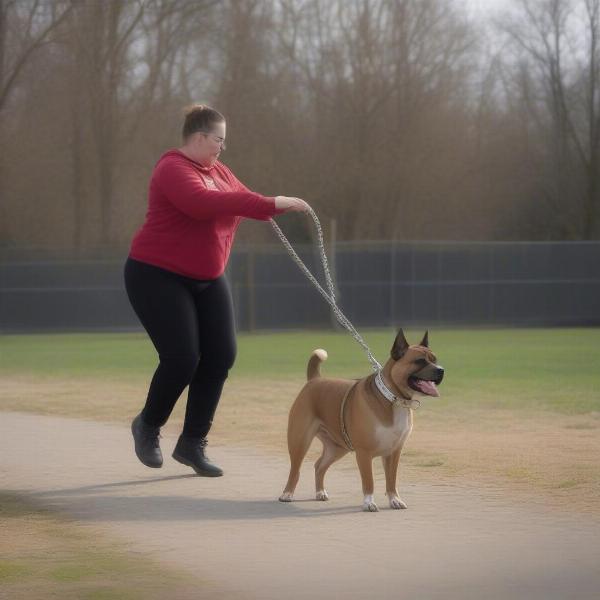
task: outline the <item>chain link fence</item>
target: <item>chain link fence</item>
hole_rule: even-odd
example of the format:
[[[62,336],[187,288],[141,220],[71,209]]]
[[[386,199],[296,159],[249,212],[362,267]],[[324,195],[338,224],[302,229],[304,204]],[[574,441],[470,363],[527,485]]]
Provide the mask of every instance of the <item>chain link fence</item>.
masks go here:
[[[356,327],[441,326],[501,325],[506,326],[600,325],[600,242],[379,242],[338,242],[334,248],[328,246],[328,259],[340,308]],[[98,330],[138,330],[141,326],[127,299],[123,282],[123,267],[127,251],[117,257],[98,259],[46,259],[20,256],[14,251],[10,257],[5,253],[0,266],[0,328],[2,332]],[[304,275],[281,244],[234,246],[226,272],[232,287],[238,331],[332,328],[338,327],[330,307]],[[324,287],[324,277],[317,246],[295,245],[296,252]]]

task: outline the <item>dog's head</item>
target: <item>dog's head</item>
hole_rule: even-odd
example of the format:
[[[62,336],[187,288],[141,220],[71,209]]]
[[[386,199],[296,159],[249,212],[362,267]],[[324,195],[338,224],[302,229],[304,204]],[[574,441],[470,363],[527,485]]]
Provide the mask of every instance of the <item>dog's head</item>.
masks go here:
[[[426,331],[422,340],[418,345],[409,345],[401,328],[396,337],[390,353],[393,361],[390,372],[390,376],[393,382],[405,398],[418,398],[424,396],[431,396],[438,397],[439,393],[437,387],[442,381],[444,374],[444,368],[437,364],[437,356],[429,349],[428,338],[428,332]]]

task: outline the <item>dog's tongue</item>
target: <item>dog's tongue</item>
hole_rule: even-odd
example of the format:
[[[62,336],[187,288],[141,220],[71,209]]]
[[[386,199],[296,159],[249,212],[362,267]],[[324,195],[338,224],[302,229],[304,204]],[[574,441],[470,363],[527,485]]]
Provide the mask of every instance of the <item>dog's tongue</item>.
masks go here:
[[[435,382],[418,379],[414,381],[415,385],[418,389],[418,390],[424,394],[436,397],[439,397],[439,393],[436,386]]]

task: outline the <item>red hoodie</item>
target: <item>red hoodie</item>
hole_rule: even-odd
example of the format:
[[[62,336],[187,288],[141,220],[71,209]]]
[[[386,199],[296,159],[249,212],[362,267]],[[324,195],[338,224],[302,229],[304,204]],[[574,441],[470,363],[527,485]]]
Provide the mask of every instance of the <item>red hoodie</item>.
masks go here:
[[[131,244],[129,257],[196,279],[215,279],[223,273],[227,264],[235,234],[243,216],[266,221],[286,209],[275,209],[275,198],[252,192],[237,179],[228,167],[218,161],[212,167],[204,167],[175,148],[164,153],[155,165],[149,185],[148,206],[145,221],[135,234]]]

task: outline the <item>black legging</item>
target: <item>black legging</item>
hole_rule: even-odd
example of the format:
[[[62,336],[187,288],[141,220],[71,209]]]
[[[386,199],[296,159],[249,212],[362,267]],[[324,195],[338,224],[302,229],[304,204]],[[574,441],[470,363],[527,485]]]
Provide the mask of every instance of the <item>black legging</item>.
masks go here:
[[[233,365],[237,351],[233,305],[230,288],[225,273],[215,280],[196,280],[128,257],[124,267],[125,288],[132,306],[158,352],[160,361],[152,379],[142,415],[143,421],[157,428],[165,424],[184,388],[189,385],[183,435],[204,438],[210,429],[228,371]]]

